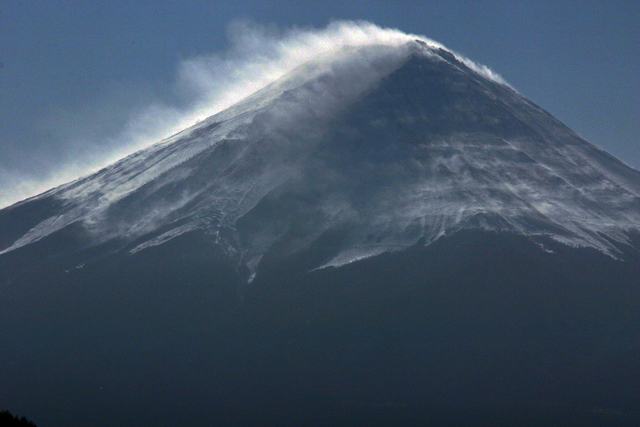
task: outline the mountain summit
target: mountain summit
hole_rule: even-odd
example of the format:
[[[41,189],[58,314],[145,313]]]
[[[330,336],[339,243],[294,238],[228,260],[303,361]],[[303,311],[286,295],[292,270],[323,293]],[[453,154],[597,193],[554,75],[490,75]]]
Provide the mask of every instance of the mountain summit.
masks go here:
[[[0,360],[7,382],[17,393],[1,392],[0,401],[12,402],[21,413],[35,413],[17,395],[36,402],[51,426],[66,423],[57,398],[44,399],[45,390],[72,381],[64,393],[76,412],[71,423],[122,424],[129,400],[152,407],[154,421],[183,418],[165,408],[191,408],[202,423],[221,421],[219,409],[261,418],[274,411],[282,414],[283,402],[299,399],[306,412],[287,411],[287,422],[308,416],[326,423],[378,412],[397,420],[419,419],[434,406],[449,424],[461,407],[474,421],[508,406],[522,420],[542,406],[568,416],[600,417],[613,422],[635,420],[640,409],[628,396],[639,395],[627,379],[638,374],[640,292],[640,174],[589,143],[481,67],[437,45],[417,39],[404,44],[348,46],[304,64],[240,102],[175,135],[95,173],[0,211],[0,280],[3,305],[2,338],[9,347]],[[610,394],[593,385],[616,385]]]
[[[534,104],[505,85],[480,74],[450,52],[418,40],[396,47],[380,45],[346,48],[293,71],[238,104],[154,146],[126,158],[101,171],[5,210],[2,217],[22,216],[36,204],[49,206],[18,226],[9,228],[0,238],[5,253],[33,243],[73,225],[84,229],[82,247],[117,239],[132,254],[194,230],[205,232],[222,250],[255,273],[264,256],[300,253],[326,234],[339,230],[340,238],[312,267],[343,264],[391,250],[432,242],[444,234],[468,228],[513,232],[534,238],[542,235],[570,245],[592,247],[614,256],[617,244],[626,244],[628,231],[637,231],[640,223],[640,174],[585,141]]]

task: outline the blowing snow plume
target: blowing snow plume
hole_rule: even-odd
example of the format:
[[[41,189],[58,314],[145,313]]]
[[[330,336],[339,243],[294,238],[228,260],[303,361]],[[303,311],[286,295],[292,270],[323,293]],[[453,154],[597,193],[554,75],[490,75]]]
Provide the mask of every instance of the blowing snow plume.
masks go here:
[[[182,129],[156,144],[125,157],[94,174],[62,186],[38,197],[42,205],[50,207],[5,240],[5,253],[30,244],[70,227],[82,227],[81,246],[91,246],[110,241],[119,242],[132,254],[165,243],[187,233],[202,233],[237,264],[255,274],[265,257],[272,262],[298,254],[335,232],[341,238],[309,268],[337,266],[384,252],[400,250],[420,243],[429,244],[445,234],[466,228],[511,231],[533,237],[546,236],[570,245],[590,246],[615,257],[616,247],[612,242],[626,242],[628,230],[637,228],[640,190],[634,173],[608,160],[606,156],[487,71],[430,40],[367,24],[337,23],[320,32],[293,30],[281,32],[235,26],[232,49],[224,53],[183,63],[178,84],[190,100],[191,107],[173,115],[164,129]],[[593,206],[592,200],[602,200],[610,207]]]
[[[0,163],[0,186],[4,189],[0,196],[0,207],[7,206],[25,198],[98,170],[130,154],[153,144],[231,106],[310,61],[326,60],[346,49],[371,45],[400,46],[413,40],[421,40],[433,47],[443,46],[425,37],[404,33],[398,30],[381,28],[368,22],[336,21],[322,29],[297,28],[281,29],[248,23],[234,23],[228,27],[230,46],[227,50],[183,61],[177,67],[177,77],[173,85],[174,101],[163,101],[147,94],[140,97],[149,101],[146,107],[126,100],[118,104],[113,99],[103,103],[110,108],[100,106],[91,108],[91,116],[79,111],[48,119],[44,130],[50,143],[44,153],[31,155],[21,171],[14,165]],[[485,67],[477,65],[465,58],[458,56],[461,61],[483,75],[499,81],[503,80]],[[114,123],[113,109],[118,109],[118,121],[123,122],[120,129],[109,129],[99,123]]]
[[[235,251],[252,270],[277,239],[280,228],[263,228],[248,249],[236,225],[270,194],[301,185],[321,185],[334,179],[321,163],[312,174],[307,169],[318,161],[334,162],[344,156],[341,147],[327,160],[320,155],[330,141],[343,141],[347,150],[355,135],[337,136],[332,133],[338,117],[381,81],[416,55],[445,63],[449,60],[481,79],[494,78],[484,69],[444,49],[438,44],[427,39],[377,27],[366,23],[336,23],[321,31],[288,30],[284,32],[237,25],[231,28],[233,47],[223,54],[191,60],[182,64],[177,87],[190,99],[191,108],[181,110],[155,106],[145,113],[157,123],[162,116],[164,124],[155,133],[180,131],[154,145],[127,156],[91,176],[77,180],[44,194],[39,198],[51,198],[65,206],[60,215],[44,218],[5,250],[11,250],[35,242],[72,224],[82,224],[94,244],[116,238],[134,239],[170,227],[167,231],[133,248],[133,252],[165,242],[184,233],[205,228],[215,235],[234,236],[223,244],[227,251]],[[308,244],[335,224],[358,216],[349,195],[337,191],[313,210],[325,223],[299,243],[293,252]],[[141,147],[147,122],[142,120],[129,125],[129,150]],[[380,243],[376,251],[402,246],[407,242]],[[387,215],[379,221],[394,220]]]

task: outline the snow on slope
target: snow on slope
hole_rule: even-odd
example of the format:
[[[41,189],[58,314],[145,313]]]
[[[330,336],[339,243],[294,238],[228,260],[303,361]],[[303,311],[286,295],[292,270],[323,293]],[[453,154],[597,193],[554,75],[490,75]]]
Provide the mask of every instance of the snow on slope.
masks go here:
[[[340,230],[340,242],[334,244],[318,267],[341,265],[386,251],[405,248],[419,241],[428,243],[449,232],[470,227],[513,232],[531,236],[548,236],[566,244],[591,247],[614,255],[616,242],[625,242],[628,231],[637,230],[640,223],[640,175],[578,137],[551,116],[487,74],[484,70],[428,41],[343,46],[297,68],[241,102],[156,145],[125,158],[95,174],[43,194],[63,202],[63,208],[31,229],[3,252],[7,252],[39,240],[73,223],[80,223],[91,233],[90,245],[114,239],[137,243],[129,248],[131,254],[165,242],[189,231],[203,230],[229,255],[255,272],[264,257],[286,257],[308,248],[332,230]]]
[[[49,191],[38,197],[53,195],[65,202],[65,209],[60,214],[43,221],[4,252],[32,243],[76,221],[82,221],[89,228],[99,233],[105,233],[105,224],[100,224],[106,210],[122,199],[148,185],[159,187],[166,185],[168,176],[178,181],[188,178],[193,172],[187,167],[177,170],[179,166],[209,149],[221,149],[233,142],[236,157],[257,141],[247,141],[248,133],[268,132],[275,127],[284,127],[284,122],[293,123],[300,114],[330,115],[340,103],[348,102],[376,80],[396,67],[405,55],[408,46],[381,46],[376,44],[363,48],[356,46],[336,46],[313,61],[301,65],[283,77],[231,107],[147,149],[137,152],[94,174]],[[189,202],[195,195],[192,191],[179,200],[173,200],[170,205],[156,206],[154,210],[139,216],[134,225],[124,225],[126,230],[113,230],[114,224],[106,225],[110,232],[108,238],[121,234],[133,235],[151,231],[166,214]],[[233,193],[244,192],[236,188],[254,184],[235,182]],[[325,83],[327,76],[335,77],[336,73],[342,76]],[[288,93],[296,88],[295,100]],[[232,166],[232,162],[219,166],[227,169]],[[228,200],[229,195],[218,195],[219,199]],[[310,81],[310,87],[300,87]],[[304,108],[308,111],[297,111]]]

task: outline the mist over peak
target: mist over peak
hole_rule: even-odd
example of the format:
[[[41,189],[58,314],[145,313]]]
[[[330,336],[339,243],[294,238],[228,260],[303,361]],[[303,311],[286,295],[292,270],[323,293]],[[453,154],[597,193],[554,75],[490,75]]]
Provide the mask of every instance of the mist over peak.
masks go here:
[[[51,139],[46,146],[58,151],[52,154],[45,151],[30,153],[29,162],[22,161],[23,169],[0,160],[0,185],[5,189],[0,196],[0,207],[6,206],[72,180],[96,171],[134,152],[147,147],[239,102],[259,90],[308,63],[320,64],[355,48],[375,45],[400,48],[416,39],[433,48],[444,48],[441,44],[422,36],[407,34],[395,29],[382,28],[366,21],[334,21],[324,29],[296,28],[283,29],[239,21],[231,24],[228,29],[229,47],[225,50],[208,55],[182,60],[177,66],[177,74],[169,97],[140,92],[141,105],[129,99],[141,84],[117,90],[126,94],[95,101],[98,105],[76,111],[72,110],[48,118],[42,126]],[[456,54],[457,58],[483,75],[502,81],[498,75]],[[120,128],[114,128],[112,123],[121,123]]]
[[[186,233],[203,232],[238,265],[254,274],[263,265],[303,252],[339,228],[342,240],[308,268],[343,265],[385,252],[431,243],[446,234],[469,228],[515,232],[534,239],[550,238],[568,245],[593,247],[613,257],[640,223],[640,185],[638,174],[589,144],[549,114],[476,65],[432,41],[367,24],[341,22],[319,32],[297,31],[274,35],[244,31],[232,56],[202,58],[188,65],[207,111],[220,111],[143,150],[122,159],[92,175],[58,187],[34,199],[53,199],[62,206],[57,212],[43,216],[5,241],[4,253],[38,242],[75,224],[85,231],[79,245],[93,246],[116,240],[132,254],[163,244]],[[203,84],[234,63],[226,78],[232,84],[207,89]],[[245,59],[256,51],[262,54],[252,62]]]

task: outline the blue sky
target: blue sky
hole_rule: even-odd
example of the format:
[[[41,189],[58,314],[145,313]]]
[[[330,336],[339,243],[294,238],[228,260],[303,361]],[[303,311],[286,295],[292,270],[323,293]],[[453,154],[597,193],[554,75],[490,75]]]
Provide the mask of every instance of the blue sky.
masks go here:
[[[229,49],[228,25],[241,19],[274,28],[307,27],[324,28],[331,20],[356,19],[427,36],[496,71],[521,93],[536,102],[589,141],[613,154],[639,170],[640,166],[640,1],[448,1],[436,2],[355,0],[314,2],[214,1],[84,1],[7,1],[0,3],[0,202],[34,193],[61,179],[86,173],[93,160],[110,155],[124,139],[115,137],[134,115],[157,103],[179,106],[187,101],[181,91],[177,70],[189,59]]]

